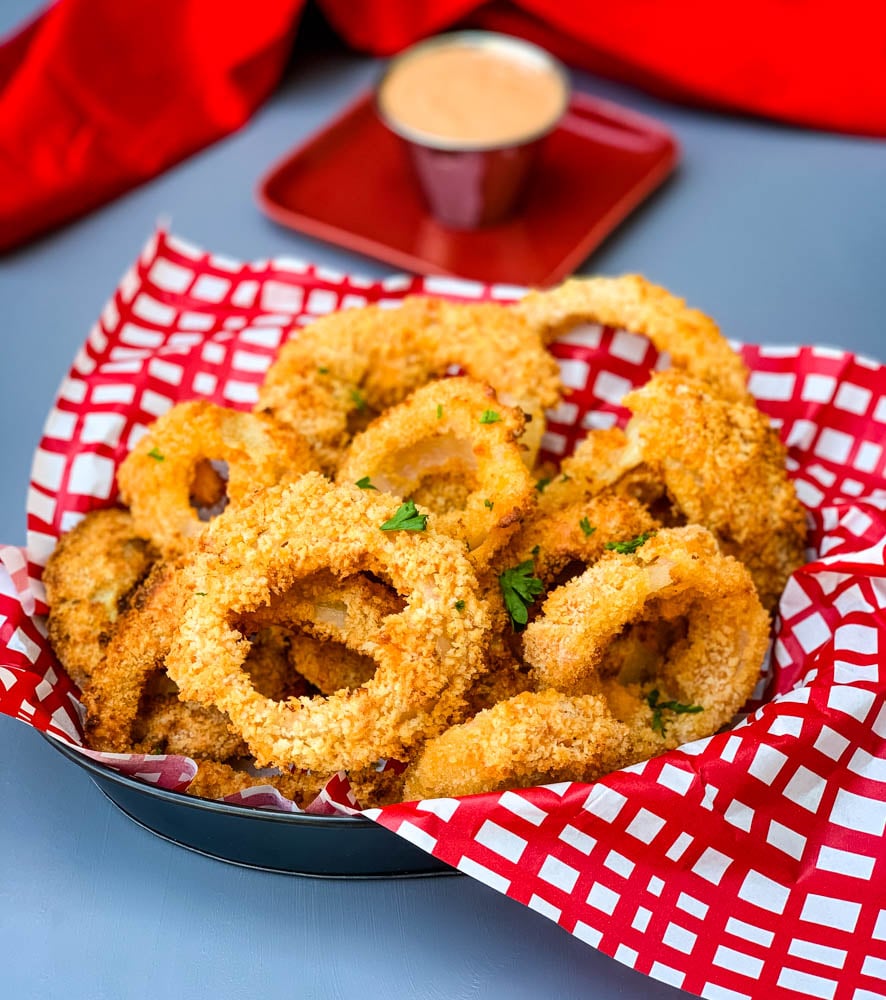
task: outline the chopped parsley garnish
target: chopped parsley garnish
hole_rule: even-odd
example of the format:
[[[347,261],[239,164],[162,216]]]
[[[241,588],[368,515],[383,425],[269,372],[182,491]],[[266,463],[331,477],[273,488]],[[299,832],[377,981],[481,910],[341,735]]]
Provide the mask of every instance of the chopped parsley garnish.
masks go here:
[[[583,533],[586,537],[590,537],[596,530],[596,526],[591,526],[587,516],[584,517],[578,522]]]
[[[378,488],[372,484],[369,476],[364,476],[354,484],[361,489],[366,490],[377,490]]]
[[[568,474],[564,473],[563,473],[560,478],[559,482],[567,482],[571,480],[571,478]]]
[[[317,370],[319,374],[325,375],[329,373],[329,368],[325,366],[318,366]]]
[[[436,416],[439,421],[443,415],[443,408],[442,404],[438,404],[436,410]]]
[[[165,461],[165,456],[159,452],[158,448],[155,446],[148,452],[148,456],[158,461]]]
[[[514,628],[525,626],[528,620],[528,608],[543,592],[544,586],[541,580],[533,576],[534,564],[532,560],[528,560],[507,570],[499,576],[499,582],[505,605]]]
[[[480,424],[490,424],[500,422],[502,418],[499,413],[491,409],[487,409],[482,414],[479,419]]]
[[[197,596],[207,596],[207,592],[202,591],[198,591],[194,593]]]
[[[615,542],[607,542],[604,547],[608,550],[617,552],[621,554],[631,554],[635,552],[656,533],[653,531],[647,531],[630,540]]]
[[[409,531],[425,531],[428,515],[417,512],[414,501],[407,499],[398,509],[392,518],[380,525],[381,530],[390,531],[404,530]]]
[[[666,730],[665,722],[662,715],[663,711],[669,711],[675,714],[695,714],[704,710],[701,705],[688,705],[675,701],[660,701],[660,692],[656,688],[647,693],[645,700],[647,704],[652,710],[652,719],[650,724],[653,731],[664,737]]]
[[[543,477],[535,483],[535,488],[539,493],[543,493],[546,488],[550,483],[551,479],[547,477]]]
[[[484,499],[484,505],[487,509],[492,510],[494,506],[494,501],[488,499]]]
[[[465,607],[465,601],[461,599],[454,601],[454,606],[457,611],[462,612]]]
[[[350,388],[350,398],[357,410],[361,412],[365,410],[367,405],[366,400],[362,393],[357,388]]]

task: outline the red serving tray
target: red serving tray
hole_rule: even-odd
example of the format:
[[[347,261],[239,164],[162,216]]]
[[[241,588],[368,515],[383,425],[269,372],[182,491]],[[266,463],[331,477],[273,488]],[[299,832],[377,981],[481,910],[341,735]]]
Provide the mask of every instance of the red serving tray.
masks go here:
[[[405,147],[376,117],[371,93],[363,95],[330,124],[280,160],[260,183],[256,194],[262,210],[279,224],[413,272],[461,277],[485,282],[543,286],[554,284],[571,274],[603,239],[668,176],[678,159],[678,144],[660,123],[614,104],[576,93],[562,122],[546,142],[521,213],[509,222],[475,231],[452,230],[431,218],[415,182]]]

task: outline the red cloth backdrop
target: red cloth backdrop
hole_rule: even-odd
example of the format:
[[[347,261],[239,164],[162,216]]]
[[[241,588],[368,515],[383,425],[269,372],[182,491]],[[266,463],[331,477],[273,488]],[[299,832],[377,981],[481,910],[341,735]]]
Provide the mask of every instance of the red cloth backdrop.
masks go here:
[[[60,0],[0,47],[0,250],[5,250],[109,200],[242,125],[276,85],[289,52],[304,0],[281,0],[259,5],[232,0],[180,0],[159,5],[146,0]],[[569,62],[677,100],[761,115],[803,126],[886,137],[886,6],[877,0],[854,0],[835,6],[828,0],[750,0],[729,7],[690,0],[622,0],[596,3],[531,0],[486,4],[467,0],[318,0],[334,28],[355,48],[385,56],[422,37],[462,21],[533,38]]]

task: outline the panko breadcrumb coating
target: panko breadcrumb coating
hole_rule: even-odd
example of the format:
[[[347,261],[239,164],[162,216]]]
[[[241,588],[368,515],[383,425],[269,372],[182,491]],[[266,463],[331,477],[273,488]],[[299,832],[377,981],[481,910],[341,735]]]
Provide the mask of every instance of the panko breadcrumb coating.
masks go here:
[[[328,315],[297,331],[269,370],[254,414],[237,413],[203,401],[179,404],[154,424],[120,468],[121,499],[133,509],[90,515],[60,543],[46,570],[50,638],[63,664],[83,687],[87,741],[94,749],[184,754],[200,763],[189,793],[217,799],[265,783],[305,807],[337,771],[346,771],[359,804],[368,808],[418,796],[457,795],[564,780],[585,781],[715,731],[732,720],[755,685],[768,640],[767,613],[803,555],[804,515],[785,472],[785,450],[745,389],[747,371],[710,319],[642,278],[576,280],[548,292],[532,292],[514,307],[413,297],[393,309],[371,306]],[[545,427],[544,410],[559,400],[558,366],[543,344],[581,322],[596,322],[646,335],[673,365],[624,398],[632,414],[625,429],[591,430],[570,458],[531,473]]]
[[[123,611],[132,592],[149,571],[159,554],[151,544],[137,534],[130,514],[117,508],[91,512],[58,542],[44,570],[43,580],[50,609],[47,625],[49,638],[55,652],[70,677],[81,689],[88,682],[95,668],[103,658],[118,618]]]
[[[129,506],[138,532],[152,540],[167,556],[181,552],[189,540],[204,531],[212,507],[226,501],[235,506],[256,487],[293,478],[316,467],[309,444],[296,432],[260,414],[240,413],[203,400],[177,404],[159,418],[139,441],[120,466],[117,476],[122,501]],[[225,481],[214,471],[212,463],[224,463],[228,472]]]
[[[312,442],[323,470],[333,471],[353,433],[352,418],[366,412],[379,413],[405,399],[413,390],[457,367],[473,378],[493,386],[504,405],[519,406],[531,419],[525,442],[534,456],[544,430],[544,411],[557,403],[560,385],[557,365],[538,337],[514,310],[491,304],[456,304],[429,297],[407,297],[398,308],[386,309],[376,305],[340,311],[316,320],[283,347],[261,386],[257,408],[296,428]]]
[[[615,715],[629,726],[645,757],[711,733],[730,721],[749,697],[760,674],[769,639],[769,619],[758,598],[750,574],[736,559],[720,554],[714,536],[700,526],[658,530],[632,552],[611,551],[580,576],[554,591],[545,601],[540,616],[525,629],[524,652],[541,686],[550,686],[567,693],[602,693]],[[686,619],[686,636],[673,643],[645,676],[609,676],[601,669],[610,646],[631,624],[671,620]],[[671,714],[661,732],[652,726],[657,700],[700,709]]]
[[[500,702],[461,725],[452,727],[440,736],[427,742],[415,763],[408,770],[403,791],[404,800],[466,795],[561,781],[592,781],[616,768],[629,752],[629,729],[614,718],[602,697],[595,695],[571,697],[554,690],[537,692],[527,692]]]
[[[667,352],[674,367],[691,373],[707,381],[721,398],[732,401],[751,401],[747,389],[748,371],[742,360],[732,349],[713,320],[698,310],[687,307],[685,301],[638,275],[627,275],[616,278],[604,277],[574,278],[551,290],[529,292],[515,307],[546,344],[580,323],[597,323],[646,336],[660,352]]]
[[[464,708],[464,693],[483,668],[489,615],[478,596],[475,575],[459,544],[433,531],[381,530],[398,513],[398,501],[381,493],[334,485],[315,473],[260,492],[238,511],[226,512],[212,522],[187,572],[183,619],[165,664],[185,696],[226,712],[260,764],[329,770],[364,767],[383,757],[396,756],[449,724]],[[387,578],[408,603],[402,612],[386,617],[377,638],[361,642],[356,651],[370,655],[379,665],[373,677],[363,686],[324,697],[275,702],[260,695],[240,668],[249,645],[228,622],[270,604],[274,595],[285,595],[299,580],[330,567],[345,577],[365,570]]]
[[[428,384],[378,418],[371,427],[353,439],[342,460],[336,478],[339,483],[353,484],[366,479],[377,489],[401,498],[410,498],[429,468],[460,455],[472,469],[475,485],[462,507],[450,508],[434,517],[435,529],[465,544],[474,562],[483,564],[505,543],[534,501],[533,482],[523,460],[519,443],[524,428],[523,413],[499,402],[492,388],[468,377],[446,379]]]
[[[768,419],[753,404],[729,403],[709,393],[704,382],[675,371],[655,374],[648,384],[624,397],[633,415],[627,429],[629,447],[621,459],[625,468],[641,464],[663,483],[668,494],[686,522],[703,525],[716,535],[724,552],[741,560],[749,568],[765,608],[773,610],[791,573],[804,562],[806,519],[794,488],[785,471],[786,450]]]

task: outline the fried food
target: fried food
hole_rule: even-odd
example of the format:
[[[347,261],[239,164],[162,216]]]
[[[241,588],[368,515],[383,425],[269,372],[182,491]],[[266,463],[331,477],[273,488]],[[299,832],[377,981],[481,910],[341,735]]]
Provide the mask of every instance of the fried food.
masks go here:
[[[624,401],[633,414],[627,428],[628,446],[620,461],[626,470],[642,465],[661,483],[685,522],[702,524],[715,534],[723,550],[741,560],[749,568],[765,608],[773,610],[791,573],[804,562],[806,527],[805,514],[785,470],[786,450],[765,415],[750,403],[729,403],[711,394],[703,382],[675,371],[656,374],[645,387],[628,394]]]
[[[354,431],[354,419],[383,412],[432,379],[442,377],[454,368],[494,387],[502,404],[521,408],[530,422],[525,441],[530,465],[544,434],[544,411],[557,403],[560,383],[556,364],[534,332],[516,311],[491,304],[456,304],[433,298],[407,297],[398,308],[387,309],[377,306],[345,310],[317,319],[283,347],[266,376],[256,408],[295,428],[311,441],[323,471],[333,472]]]
[[[519,532],[508,547],[507,564],[516,565],[531,559],[534,564],[534,575],[548,587],[555,583],[564,582],[563,575],[574,576],[605,554],[607,545],[654,530],[661,525],[640,502],[632,498],[607,492],[585,498],[579,498],[559,507],[542,495],[537,507],[524,521]]]
[[[83,686],[87,740],[94,749],[188,755],[200,765],[188,793],[217,799],[265,783],[304,807],[341,771],[364,808],[416,797],[459,795],[555,781],[585,781],[716,731],[732,720],[754,688],[768,640],[768,614],[791,571],[802,561],[805,521],[785,469],[785,449],[745,391],[746,369],[708,318],[640,278],[574,280],[550,292],[532,292],[515,307],[412,298],[395,310],[372,306],[326,316],[297,333],[269,370],[255,414],[235,413],[205,402],[181,403],[154,424],[120,468],[121,495],[132,509],[90,515],[60,543],[46,570],[50,639],[65,666]],[[644,334],[674,362],[624,398],[632,414],[625,429],[593,430],[562,464],[534,468],[547,408],[559,398],[556,364],[542,344],[580,322],[598,322]]]
[[[253,489],[295,477],[316,467],[311,450],[301,435],[263,415],[237,412],[205,401],[192,401],[175,405],[152,425],[119,467],[117,478],[122,501],[130,507],[137,531],[154,542],[168,556],[182,551],[188,541],[203,531],[209,519],[230,503],[235,506]]]
[[[329,771],[366,766],[383,757],[395,757],[446,727],[463,709],[465,691],[483,666],[488,617],[471,567],[458,543],[431,530],[383,530],[398,515],[398,501],[381,493],[334,485],[315,473],[255,494],[250,503],[213,521],[204,538],[202,547],[188,567],[183,619],[166,660],[167,669],[186,697],[226,712],[260,764]],[[385,617],[377,636],[358,642],[356,651],[371,656],[379,666],[366,685],[327,696],[278,702],[260,696],[241,668],[249,643],[229,624],[232,619],[270,605],[274,595],[285,595],[298,581],[330,567],[345,577],[367,570],[388,580],[407,602],[403,612]]]
[[[238,735],[234,739],[227,719],[217,710],[189,704],[171,710],[168,700],[151,698],[151,684],[164,674],[164,663],[180,613],[182,598],[179,579],[179,564],[158,563],[135,593],[130,606],[120,618],[105,651],[104,658],[94,671],[89,684],[83,692],[83,702],[87,712],[86,731],[90,747],[111,752],[128,752],[138,744],[143,752],[172,752],[167,749],[171,743],[182,747],[177,728],[184,724],[193,742],[187,746],[190,756],[223,759],[242,753],[244,745]],[[153,710],[158,714],[156,720],[140,720],[140,713]],[[161,693],[174,693],[176,688],[167,686]]]
[[[469,378],[452,378],[424,385],[402,403],[388,410],[352,441],[341,462],[337,476],[338,483],[362,483],[400,498],[409,498],[429,473],[452,462],[467,471],[472,488],[460,506],[447,506],[432,518],[437,531],[462,542],[478,565],[486,562],[517,528],[521,517],[534,502],[533,482],[523,460],[518,442],[525,426],[521,412],[500,404],[491,388]]]
[[[498,703],[463,724],[454,726],[438,737],[427,742],[415,763],[408,770],[403,792],[404,800],[467,795],[561,781],[592,781],[618,767],[630,754],[631,738],[627,727],[614,718],[602,696],[592,694],[573,697],[551,689],[538,692],[527,692]]]
[[[715,538],[702,526],[663,529],[625,551],[611,551],[580,576],[550,593],[538,618],[525,629],[524,655],[535,671],[538,683],[568,693],[602,694],[616,717],[628,725],[645,757],[711,733],[730,721],[749,697],[758,678],[769,640],[769,619],[758,598],[750,574],[736,559],[720,554]],[[652,664],[623,657],[607,670],[606,653],[627,628],[642,623],[669,623],[679,619],[685,623],[685,636],[673,641]],[[665,703],[670,714],[662,721]]]
[[[275,788],[285,797],[303,807],[309,805],[321,791],[328,777],[304,773],[253,773],[246,761],[242,767],[236,767],[215,761],[200,761],[196,774],[186,790],[189,795],[209,799],[218,800],[255,787],[270,786]]]
[[[151,544],[137,535],[130,513],[117,509],[92,511],[59,541],[44,570],[43,580],[50,609],[47,625],[49,638],[55,652],[71,679],[81,688],[89,681],[95,667],[102,659],[119,615],[124,612],[130,595],[160,555]]]
[[[339,642],[325,641],[306,634],[293,633],[290,638],[289,659],[292,668],[322,694],[329,695],[338,690],[356,688],[367,682],[374,674],[378,664],[368,656],[355,652]],[[274,700],[283,700],[281,695]]]
[[[550,343],[579,323],[595,323],[627,330],[647,337],[659,351],[669,354],[672,365],[707,381],[721,398],[734,402],[751,401],[746,387],[748,376],[747,368],[728,343],[713,320],[698,310],[689,308],[684,301],[638,275],[617,277],[574,278],[551,290],[529,292],[515,307],[544,342]]]

